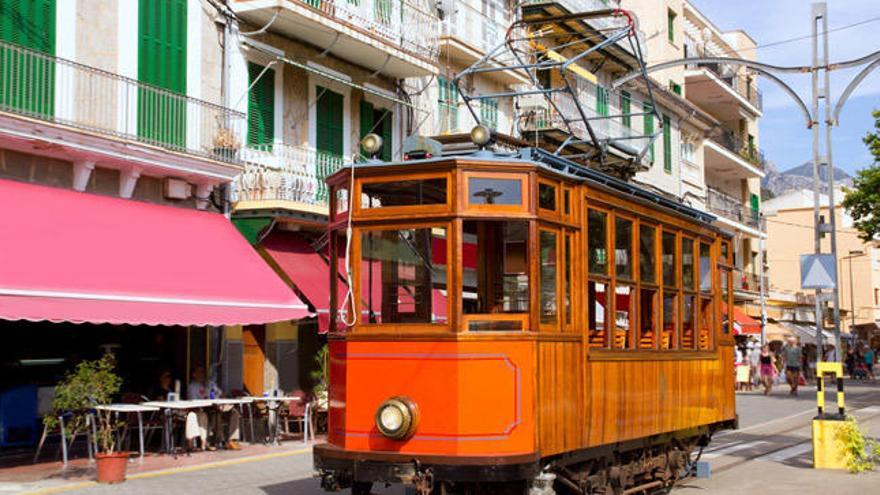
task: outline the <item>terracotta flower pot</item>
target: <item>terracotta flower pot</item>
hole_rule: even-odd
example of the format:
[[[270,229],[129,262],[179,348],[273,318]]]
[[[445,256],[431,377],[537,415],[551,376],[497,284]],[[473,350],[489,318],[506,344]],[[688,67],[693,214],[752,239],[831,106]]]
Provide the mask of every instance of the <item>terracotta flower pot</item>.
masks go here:
[[[97,473],[96,478],[98,483],[108,483],[113,484],[125,481],[128,458],[129,458],[129,452],[116,452],[111,454],[99,453],[96,456],[96,469]]]

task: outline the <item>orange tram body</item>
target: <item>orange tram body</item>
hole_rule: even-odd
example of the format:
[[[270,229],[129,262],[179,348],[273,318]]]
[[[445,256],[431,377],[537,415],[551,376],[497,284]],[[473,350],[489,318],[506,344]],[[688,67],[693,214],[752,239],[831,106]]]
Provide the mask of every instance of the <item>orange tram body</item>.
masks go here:
[[[691,451],[706,445],[713,431],[736,427],[733,375],[733,335],[722,306],[733,304],[730,237],[712,226],[714,217],[535,148],[501,156],[486,151],[395,163],[365,163],[341,170],[327,179],[331,190],[330,250],[340,275],[332,277],[332,319],[339,322],[329,338],[329,429],[327,443],[314,447],[314,461],[325,489],[369,493],[372,483],[402,483],[415,486],[418,493],[597,493],[644,493],[667,488],[692,465]],[[352,291],[347,293],[346,267],[350,267]]]

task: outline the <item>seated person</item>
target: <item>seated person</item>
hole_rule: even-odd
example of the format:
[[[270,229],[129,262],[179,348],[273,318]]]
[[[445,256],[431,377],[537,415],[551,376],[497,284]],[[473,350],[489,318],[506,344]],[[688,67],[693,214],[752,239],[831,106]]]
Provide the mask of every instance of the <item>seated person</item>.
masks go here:
[[[177,413],[179,417],[185,417],[185,436],[187,444],[187,448],[192,451],[195,447],[195,440],[200,438],[200,445],[202,450],[207,450],[207,415],[201,411],[182,411]],[[170,369],[164,369],[160,374],[157,387],[150,394],[151,399],[159,401],[167,401],[169,395],[175,391],[172,388],[173,379],[172,374]]]
[[[204,366],[197,366],[193,371],[192,377],[187,389],[187,398],[191,400],[218,398],[222,396],[222,390],[217,386],[215,382],[206,380],[206,375]],[[219,412],[228,413],[229,433],[226,444],[227,448],[233,450],[238,450],[241,448],[238,442],[240,438],[240,431],[239,427],[240,419],[240,414],[237,409],[230,405],[218,406]],[[207,423],[207,418],[205,415],[205,424]],[[203,432],[207,437],[207,430]],[[199,413],[204,415],[204,411]]]

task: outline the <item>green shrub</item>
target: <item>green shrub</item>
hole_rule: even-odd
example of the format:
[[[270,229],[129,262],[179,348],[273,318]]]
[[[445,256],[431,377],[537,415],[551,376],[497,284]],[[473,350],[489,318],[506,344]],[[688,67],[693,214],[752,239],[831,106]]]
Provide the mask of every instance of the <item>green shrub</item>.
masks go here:
[[[848,470],[853,473],[860,473],[873,470],[877,462],[880,462],[880,444],[872,439],[866,437],[856,421],[853,417],[848,417],[845,421],[840,424],[836,431],[835,440],[841,444],[846,461]]]

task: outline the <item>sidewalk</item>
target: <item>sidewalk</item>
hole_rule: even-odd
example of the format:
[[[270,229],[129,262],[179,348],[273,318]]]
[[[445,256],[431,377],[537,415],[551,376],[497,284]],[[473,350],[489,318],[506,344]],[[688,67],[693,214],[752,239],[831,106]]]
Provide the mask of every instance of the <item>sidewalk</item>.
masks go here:
[[[135,456],[129,461],[127,479],[135,480],[176,473],[181,473],[241,464],[289,456],[305,455],[311,452],[311,443],[306,445],[299,441],[287,441],[278,446],[269,446],[261,444],[245,445],[242,450],[234,451],[221,450],[177,455],[147,454],[142,461]],[[0,469],[0,494],[13,493],[39,493],[43,494],[56,493],[97,485],[94,481],[95,471],[94,463],[85,458],[71,460],[66,469],[61,462],[40,463]]]

